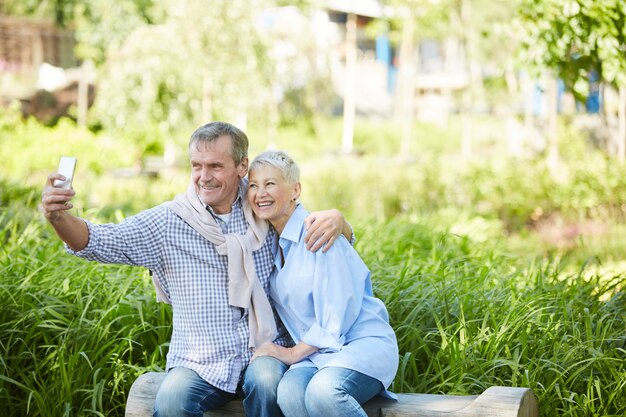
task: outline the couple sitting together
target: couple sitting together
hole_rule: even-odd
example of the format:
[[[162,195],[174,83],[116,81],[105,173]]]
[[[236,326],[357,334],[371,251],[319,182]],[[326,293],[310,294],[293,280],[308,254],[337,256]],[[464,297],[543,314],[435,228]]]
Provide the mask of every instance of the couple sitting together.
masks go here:
[[[202,416],[203,411],[214,409],[233,398],[239,389],[243,390],[246,416],[366,416],[361,405],[377,395],[395,398],[388,390],[398,367],[398,347],[384,304],[373,296],[369,270],[346,238],[352,238],[350,228],[336,211],[309,214],[299,202],[301,188],[298,165],[283,151],[267,151],[258,156],[248,167],[246,134],[228,123],[214,122],[197,129],[190,139],[189,150],[193,177],[187,192],[166,203],[126,219],[119,224],[97,225],[69,214],[74,191],[53,187],[54,181],[63,177],[52,173],[42,196],[43,212],[71,253],[86,259],[143,266],[151,269],[159,298],[173,305],[173,332],[167,359],[167,374],[157,394],[154,416]]]

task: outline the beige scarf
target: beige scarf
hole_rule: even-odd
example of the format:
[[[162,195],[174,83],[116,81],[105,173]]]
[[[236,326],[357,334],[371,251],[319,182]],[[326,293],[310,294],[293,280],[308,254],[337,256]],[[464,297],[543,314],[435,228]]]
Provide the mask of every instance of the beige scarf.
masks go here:
[[[265,221],[254,218],[251,208],[246,198],[241,199],[245,218],[249,226],[245,235],[241,235],[232,233],[224,234],[219,224],[207,210],[197,194],[194,184],[191,182],[185,194],[180,194],[165,204],[201,235],[216,246],[219,255],[227,255],[228,261],[229,293],[229,302],[232,306],[248,309],[250,334],[249,343],[250,348],[260,347],[263,343],[273,341],[277,332],[273,312],[267,296],[256,274],[252,252],[260,249],[264,242],[268,231],[268,225]]]

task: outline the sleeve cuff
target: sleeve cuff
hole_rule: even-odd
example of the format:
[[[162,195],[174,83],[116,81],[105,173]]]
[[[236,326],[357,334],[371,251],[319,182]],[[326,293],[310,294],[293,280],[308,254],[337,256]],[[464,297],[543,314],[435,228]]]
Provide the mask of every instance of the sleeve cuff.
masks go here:
[[[315,323],[311,327],[301,340],[305,343],[328,351],[335,352],[340,351],[346,339],[343,336],[338,339],[330,333]]]
[[[92,231],[92,224],[88,221],[82,219],[87,226],[88,230],[88,242],[86,247],[79,251],[75,251],[72,249],[65,243],[64,244],[65,249],[68,254],[80,257],[84,257],[89,255],[93,253],[96,247],[96,243],[97,239]]]

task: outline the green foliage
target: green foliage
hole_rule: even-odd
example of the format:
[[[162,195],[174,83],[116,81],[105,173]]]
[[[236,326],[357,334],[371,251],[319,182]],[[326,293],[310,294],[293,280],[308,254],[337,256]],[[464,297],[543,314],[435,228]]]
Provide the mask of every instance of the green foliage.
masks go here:
[[[2,186],[0,189],[0,207],[8,206],[12,202],[16,202],[29,208],[35,208],[39,202],[39,196],[36,189],[13,183],[10,181],[0,177],[0,183]]]
[[[151,0],[112,0],[104,2],[95,0],[86,0],[84,1],[75,1],[74,12],[74,22],[77,43],[76,54],[83,59],[88,59],[99,65],[103,65],[107,57],[107,52],[117,50],[125,41],[127,37],[137,29],[148,24],[156,24],[162,21],[165,11],[160,2]]]
[[[393,391],[476,395],[491,385],[530,386],[537,395],[544,415],[594,416],[621,415],[626,411],[626,401],[621,394],[626,384],[625,298],[620,290],[625,275],[603,275],[591,272],[591,264],[573,273],[564,272],[565,264],[555,261],[523,261],[504,252],[499,240],[475,241],[472,235],[454,235],[429,219],[400,218],[388,221],[356,223],[357,248],[371,270],[376,294],[386,302],[401,351],[401,367],[392,387]],[[171,328],[168,308],[156,304],[149,275],[135,268],[94,264],[67,256],[56,237],[34,209],[25,209],[17,197],[0,210],[0,292],[4,300],[0,307],[0,401],[11,416],[122,415],[131,382],[146,370],[162,370]],[[4,182],[1,189],[10,188],[13,196],[29,196],[29,191]]]
[[[446,190],[453,185],[445,183],[451,180],[450,176],[442,176],[439,172],[440,166],[437,160],[421,160],[415,163],[406,163],[394,158],[374,157],[362,158],[344,157],[340,159],[332,158],[325,162],[320,161],[302,166],[303,200],[307,206],[317,208],[334,207],[339,209],[352,219],[362,219],[375,218],[381,220],[391,218],[404,213],[423,213],[444,207],[451,202],[452,196],[447,195]]]
[[[623,216],[626,185],[626,167],[593,152],[588,152],[583,162],[579,160],[562,163],[562,177],[554,178],[543,160],[528,160],[506,159],[463,165],[444,157],[425,156],[411,163],[388,157],[348,157],[319,160],[303,165],[303,201],[314,208],[335,207],[341,209],[349,218],[364,219],[372,218],[387,219],[400,215],[423,215],[435,213],[445,208],[468,213],[473,216],[502,221],[506,231],[517,233],[537,222],[556,217],[571,222],[587,219],[597,220]]]
[[[250,118],[266,114],[271,99],[269,83],[265,47],[254,26],[253,11],[264,2],[258,0],[255,5],[245,1],[213,1],[209,8],[203,0],[195,0],[182,3],[171,1],[163,6],[168,12],[160,24],[144,25],[133,30],[119,48],[111,48],[104,69],[94,114],[108,128],[123,128],[157,123],[164,134],[187,129],[210,120],[218,119],[233,120],[243,112],[248,112]]]
[[[328,114],[337,103],[328,74],[329,68],[320,68],[314,33],[303,30],[309,26],[306,18],[302,17],[303,24],[293,33],[283,33],[266,23],[270,20],[260,11],[274,8],[278,2],[270,0],[241,1],[212,1],[209,8],[204,0],[185,1],[121,0],[102,1],[94,0],[59,0],[41,3],[27,0],[23,2],[7,1],[3,8],[9,14],[45,17],[58,23],[71,25],[75,31],[77,43],[76,52],[80,59],[94,61],[99,70],[96,103],[90,114],[91,121],[108,129],[115,128],[137,130],[147,125],[158,125],[161,136],[189,128],[210,120],[239,120],[243,117],[267,124],[274,130],[279,123],[293,123],[301,118],[312,119],[315,112],[322,111]],[[284,67],[278,74],[272,57],[285,52],[269,50],[269,45],[278,42],[291,45],[299,52],[282,61]],[[307,2],[297,2],[300,8],[307,9]],[[282,99],[279,104],[273,94],[280,94]]]
[[[302,163],[303,201],[311,208],[338,207],[351,219],[388,219],[400,215],[431,215],[445,210],[491,220],[501,221],[508,232],[518,233],[538,222],[554,218],[569,222],[615,218],[621,219],[624,214],[626,168],[585,143],[579,132],[571,128],[562,128],[559,143],[560,164],[556,175],[551,171],[543,157],[527,158],[476,158],[470,162],[462,159],[454,152],[460,145],[453,129],[457,124],[453,121],[450,129],[445,130],[426,125],[416,125],[415,158],[409,159],[394,156],[398,148],[398,135],[392,124],[360,121],[355,133],[355,148],[361,155],[337,155],[335,138],[339,138],[340,126],[329,123],[320,124],[324,130],[316,137],[293,128],[280,132],[274,145],[291,153]],[[494,152],[493,147],[502,141],[496,137],[501,125],[485,122],[482,128],[489,135],[477,142],[476,153]]]
[[[379,25],[375,23],[369,28],[369,33],[373,36],[381,33],[381,30],[390,30],[389,34],[390,40],[394,46],[399,46],[401,39],[401,31],[405,23],[404,19],[409,18],[415,19],[416,23],[420,28],[418,35],[422,38],[427,38],[442,39],[450,29],[448,25],[450,15],[454,13],[455,4],[451,1],[443,1],[431,2],[427,0],[387,0],[383,2],[398,11],[397,15],[389,20],[389,27]]]
[[[622,395],[626,386],[626,340],[623,331],[626,321],[624,294],[619,290],[626,277],[622,275],[613,276],[587,275],[584,268],[572,275],[562,273],[562,264],[547,261],[524,264],[497,249],[497,240],[485,245],[471,241],[470,237],[433,232],[429,222],[408,222],[404,219],[378,224],[370,224],[360,231],[358,249],[372,270],[376,293],[385,301],[398,339],[401,355],[400,369],[392,389],[400,392],[424,392],[440,394],[477,394],[494,385],[531,387],[538,397],[542,415],[595,416],[622,415],[626,410],[626,398]]]
[[[36,210],[25,208],[22,204],[31,200],[28,196],[25,200],[13,199],[8,204],[3,200],[0,210],[0,292],[3,302],[0,309],[0,403],[6,416],[24,416],[123,415],[126,394],[135,378],[147,370],[161,370],[171,328],[168,309],[155,303],[150,279],[146,273],[133,268],[114,266],[108,267],[81,261],[67,256],[59,242]],[[1,189],[10,189],[13,196],[30,195],[30,191],[2,182]]]
[[[559,143],[562,159],[558,176],[551,175],[542,158],[483,160],[467,163],[453,153],[458,144],[451,131],[443,132],[431,126],[417,125],[416,159],[394,158],[399,140],[393,126],[376,123],[359,123],[355,144],[361,155],[337,155],[341,126],[338,121],[319,119],[313,132],[304,123],[280,130],[271,140],[294,155],[302,167],[303,203],[310,209],[340,208],[356,228],[358,251],[371,269],[376,293],[386,302],[401,348],[401,367],[392,389],[408,392],[475,394],[492,385],[530,386],[538,396],[542,414],[573,416],[621,415],[625,414],[626,350],[623,250],[626,168],[588,147],[574,130],[565,129]],[[169,308],[155,304],[151,278],[141,269],[93,264],[67,256],[53,231],[36,210],[45,174],[56,167],[59,152],[79,156],[79,172],[73,185],[77,193],[77,214],[98,222],[113,221],[166,200],[186,187],[188,167],[162,169],[157,176],[123,175],[114,169],[130,166],[145,149],[144,145],[79,128],[65,120],[55,128],[46,128],[31,120],[22,123],[8,112],[0,117],[0,155],[5,163],[0,185],[0,292],[4,301],[0,306],[0,402],[11,415],[122,415],[130,384],[141,372],[163,368],[170,331]],[[594,237],[582,236],[567,250],[547,249],[551,256],[544,258],[533,230],[552,218],[567,222],[601,221],[609,229]],[[268,145],[253,129],[251,157]]]
[[[1,12],[8,15],[26,16],[50,21],[61,27],[70,27],[75,30],[77,43],[77,55],[82,59],[89,59],[98,64],[102,64],[106,57],[107,50],[118,48],[133,30],[143,25],[158,22],[162,17],[165,11],[159,6],[160,2],[155,2],[151,0],[111,0],[104,2],[96,0],[53,0],[49,1],[31,0],[5,0],[0,7]]]
[[[55,170],[58,165],[59,157],[63,155],[73,155],[78,157],[77,175],[91,177],[113,167],[131,166],[135,160],[141,156],[139,151],[134,144],[123,138],[113,138],[104,134],[96,135],[85,129],[77,128],[74,122],[67,119],[61,119],[55,127],[47,127],[42,125],[32,117],[23,123],[19,120],[14,120],[9,116],[5,118],[0,117],[0,123],[4,122],[0,127],[0,157],[3,161],[3,171],[15,178],[29,184],[31,177],[43,186],[47,174]]]
[[[626,8],[621,0],[593,1],[546,0],[540,2],[532,0],[522,0],[519,6],[520,17],[518,23],[521,30],[524,48],[521,59],[526,65],[533,64],[539,68],[547,67],[553,69],[566,85],[581,96],[585,96],[590,72],[596,70],[601,80],[618,85],[626,85],[626,56],[623,52],[626,42]]]

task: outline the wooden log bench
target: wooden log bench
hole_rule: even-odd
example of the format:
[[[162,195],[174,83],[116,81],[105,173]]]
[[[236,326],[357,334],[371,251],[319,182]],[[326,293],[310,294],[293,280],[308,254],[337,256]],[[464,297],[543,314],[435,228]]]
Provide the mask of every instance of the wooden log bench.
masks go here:
[[[365,404],[364,408],[369,417],[441,417],[445,416],[466,417],[538,417],[538,407],[536,399],[532,391],[528,388],[520,388],[495,386],[489,388],[479,395],[473,396],[464,396],[421,394],[398,394],[399,400],[395,401],[376,397]],[[125,417],[147,417],[152,416],[155,397],[158,389],[165,375],[164,373],[150,372],[140,376],[132,385],[127,402]],[[204,413],[204,417],[245,417],[241,400],[235,399],[217,410]]]

